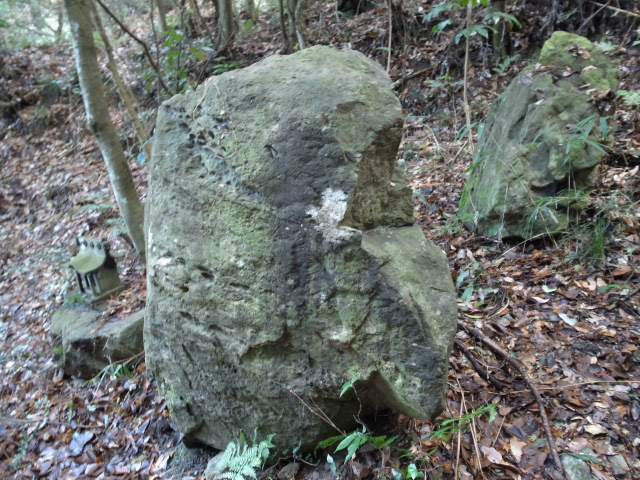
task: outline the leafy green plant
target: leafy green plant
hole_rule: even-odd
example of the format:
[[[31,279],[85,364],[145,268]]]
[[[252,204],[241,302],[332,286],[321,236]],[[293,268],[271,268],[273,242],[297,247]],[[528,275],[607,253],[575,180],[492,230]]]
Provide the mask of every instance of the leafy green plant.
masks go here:
[[[399,436],[388,438],[385,436],[372,436],[360,419],[356,416],[356,421],[362,425],[362,431],[357,430],[349,434],[342,434],[328,438],[318,443],[315,450],[329,448],[337,443],[336,452],[346,449],[346,454],[345,463],[353,457],[360,447],[366,444],[370,444],[377,449],[382,449],[392,444]],[[348,391],[352,389],[357,396],[355,384],[360,378],[356,373],[352,378],[344,383],[341,389],[340,398]],[[328,454],[327,461],[334,474],[335,463],[332,457]]]
[[[446,442],[455,434],[466,429],[475,417],[486,414],[489,414],[489,422],[495,421],[499,404],[495,403],[486,405],[482,406],[475,410],[460,417],[448,419],[440,422],[440,428],[432,431],[430,436],[432,439]]]
[[[217,62],[213,69],[211,73],[214,75],[219,75],[235,69],[242,68],[244,65],[244,63],[240,61],[227,61],[228,59],[224,57],[218,57],[214,60]]]
[[[519,61],[520,55],[516,54],[511,56],[507,56],[502,62],[498,64],[498,66],[491,69],[500,76],[504,76],[508,70],[512,63]]]
[[[471,25],[459,31],[454,37],[454,41],[457,45],[462,38],[470,38],[478,35],[488,39],[490,32],[494,32],[497,30],[491,24],[497,24],[501,22],[511,25],[516,25],[519,29],[523,26],[514,16],[504,12],[495,11],[490,8],[485,8],[483,12],[483,23],[479,24]],[[490,0],[450,0],[434,5],[424,18],[424,22],[429,22],[437,19],[441,14],[451,12],[460,8],[466,8],[470,1],[474,7],[490,7]],[[441,33],[448,27],[454,23],[451,17],[437,23],[431,30],[432,34],[437,35]]]
[[[86,305],[90,302],[80,294],[74,291],[68,293],[65,297],[64,301],[64,305],[69,307],[81,305]]]
[[[607,140],[609,134],[608,121],[608,117],[604,117],[594,114],[583,119],[570,129],[570,135],[565,150],[568,159],[569,155],[574,148],[586,145],[590,146],[604,153],[608,147],[602,143],[594,139],[594,137],[604,142]],[[595,128],[599,126],[599,131],[596,135]]]
[[[263,441],[256,443],[256,433],[254,432],[253,446],[251,445],[242,437],[237,444],[233,442],[229,443],[222,456],[217,467],[223,472],[215,476],[219,479],[242,480],[249,478],[257,479],[257,474],[256,469],[262,467],[269,456],[270,450],[274,445],[271,441],[275,435],[270,435]]]
[[[610,41],[605,39],[605,40],[598,42],[594,42],[595,48],[604,53],[607,53],[615,50],[619,47]]]
[[[622,90],[618,90],[618,94],[622,100],[625,104],[631,107],[640,107],[640,92],[638,91]]]
[[[418,478],[424,477],[424,473],[419,470],[414,463],[410,463],[404,471],[400,471],[392,468],[392,476],[394,480],[399,480],[408,479],[415,480]]]
[[[484,271],[476,261],[471,264],[466,266],[466,267],[458,276],[456,280],[456,285],[458,292],[462,291],[460,297],[463,302],[467,302],[471,299],[477,287],[476,281],[478,281],[479,277]]]
[[[121,362],[119,363],[111,363],[105,367],[88,382],[92,383],[97,384],[96,390],[100,389],[101,384],[106,378],[113,381],[124,376],[132,378],[133,374],[127,366],[125,362]]]
[[[27,454],[29,442],[33,439],[33,434],[28,434],[21,439],[18,445],[18,451],[11,461],[9,465],[10,469],[16,470],[20,467],[24,460]]]

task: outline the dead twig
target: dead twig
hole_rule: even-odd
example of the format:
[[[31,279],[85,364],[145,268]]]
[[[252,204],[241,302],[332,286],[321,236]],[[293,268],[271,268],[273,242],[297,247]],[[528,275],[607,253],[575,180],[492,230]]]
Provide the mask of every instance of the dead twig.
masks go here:
[[[346,432],[340,430],[322,410],[316,406],[317,410],[316,410],[311,407],[297,394],[292,390],[288,391],[297,398],[302,404],[306,408],[314,415],[318,417],[326,423],[337,431],[342,435],[346,436]]]
[[[478,329],[468,326],[463,321],[458,321],[458,326],[466,331],[466,332],[480,341],[490,350],[511,366],[515,370],[519,373],[529,388],[535,399],[538,405],[541,419],[552,456],[556,465],[563,473],[566,479],[568,477],[558,453],[545,409],[543,400],[536,386],[527,373],[523,364],[506,352],[493,341],[487,337]]]
[[[473,367],[480,375],[484,379],[488,381],[498,388],[505,390],[508,386],[503,382],[502,382],[493,375],[483,366],[477,361],[472,352],[468,350],[460,340],[456,339],[455,338],[454,343],[467,358]]]

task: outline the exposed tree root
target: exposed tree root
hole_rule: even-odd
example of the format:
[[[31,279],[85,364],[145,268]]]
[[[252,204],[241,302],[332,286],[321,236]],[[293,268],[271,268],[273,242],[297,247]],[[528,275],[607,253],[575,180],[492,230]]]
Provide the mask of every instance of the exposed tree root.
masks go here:
[[[523,364],[506,352],[494,342],[483,334],[480,330],[466,325],[464,322],[458,321],[459,327],[463,329],[469,334],[482,342],[486,347],[503,360],[519,373],[529,388],[535,399],[538,405],[541,419],[545,432],[551,454],[558,469],[564,473],[565,478],[568,478],[567,474],[562,463],[555,445],[554,437],[552,433],[542,397],[538,391],[534,383],[526,372]]]

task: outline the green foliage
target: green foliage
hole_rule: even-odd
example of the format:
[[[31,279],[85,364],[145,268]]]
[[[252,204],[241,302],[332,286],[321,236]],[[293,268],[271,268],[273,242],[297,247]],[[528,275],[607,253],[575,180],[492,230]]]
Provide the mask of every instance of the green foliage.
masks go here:
[[[600,51],[604,53],[607,53],[615,50],[615,49],[619,47],[608,40],[602,40],[604,41],[594,43],[595,47]]]
[[[162,52],[161,73],[166,84],[172,86],[175,94],[184,92],[188,84],[188,74],[187,69],[188,65],[203,60],[207,54],[214,51],[209,44],[209,41],[205,39],[197,39],[191,40],[187,38],[182,30],[173,26],[166,31],[164,41],[162,44]],[[146,79],[148,87],[155,78],[155,72],[149,71],[146,75]]]
[[[508,13],[496,11],[490,8],[490,0],[451,0],[445,2],[441,2],[433,6],[424,18],[425,23],[435,20],[444,13],[452,14],[457,9],[466,8],[469,2],[471,1],[473,7],[485,7],[483,11],[483,21],[481,24],[471,25],[459,31],[454,37],[454,41],[457,45],[462,38],[471,38],[477,35],[489,39],[489,32],[496,32],[494,25],[504,23],[522,28],[521,24],[516,17]],[[448,27],[455,24],[451,16],[435,24],[431,30],[431,34],[438,35]]]
[[[520,57],[519,53],[511,56],[507,56],[502,62],[498,64],[498,66],[491,69],[500,76],[505,75],[512,63],[518,61]]]
[[[618,90],[618,95],[626,105],[636,108],[640,106],[640,92],[638,91],[622,90]]]
[[[339,396],[341,397],[351,388],[355,389],[354,384],[359,380],[359,376],[355,375],[352,379],[344,383],[343,385]]]
[[[570,136],[565,149],[565,152],[568,156],[573,148],[580,147],[587,145],[592,147],[606,154],[607,146],[593,139],[594,137],[606,142],[609,133],[608,122],[608,117],[602,117],[594,113],[582,120],[570,129]],[[598,135],[595,134],[594,130],[598,125],[599,129]]]
[[[23,436],[19,443],[17,452],[14,456],[9,465],[10,469],[16,470],[20,467],[24,460],[28,452],[28,446],[30,442],[33,438],[33,434],[30,434]]]
[[[70,307],[81,305],[86,305],[89,303],[87,299],[80,294],[74,291],[72,291],[65,296],[63,304]]]
[[[242,68],[244,65],[244,63],[240,61],[228,61],[227,63],[227,58],[223,56],[224,57],[218,57],[215,59],[217,63],[214,67],[211,73],[214,75],[219,75],[235,69]]]
[[[565,214],[573,212],[574,216],[573,221],[562,235],[563,242],[571,242],[575,244],[574,251],[567,257],[570,261],[592,265],[604,265],[609,249],[610,240],[617,229],[617,219],[621,213],[638,204],[620,191],[613,191],[607,199],[597,198],[592,199],[583,191],[575,189],[560,191],[555,197],[545,197],[538,200],[528,222],[535,222],[539,217],[549,219],[557,224],[557,215],[559,210],[563,209]]]
[[[481,407],[460,417],[445,420],[440,423],[440,428],[431,432],[431,439],[438,440],[445,442],[449,440],[453,435],[461,431],[465,430],[475,417],[486,414],[489,414],[489,421],[491,422],[495,420],[499,404],[493,403]]]
[[[560,208],[564,208],[568,212],[573,211],[577,217],[579,211],[585,208],[589,202],[589,197],[584,191],[577,189],[568,189],[559,192],[554,196],[544,197],[539,199],[534,203],[534,207],[529,217],[528,221],[531,231],[534,231],[533,227],[536,222],[541,221],[549,222],[555,224],[560,223],[557,217],[557,213]]]
[[[394,480],[399,480],[408,479],[415,480],[418,478],[424,477],[424,473],[419,471],[415,464],[411,462],[404,471],[400,471],[392,468],[392,476]]]
[[[456,287],[460,295],[460,299],[464,302],[470,301],[477,289],[479,291],[478,283],[482,274],[484,271],[476,261],[471,264],[466,266],[466,267],[458,276],[456,280]],[[481,292],[481,301],[484,301],[484,296],[487,294],[497,293],[497,290],[492,288],[484,288]]]
[[[346,456],[345,463],[353,457],[360,447],[366,444],[370,444],[377,449],[381,449],[391,445],[397,440],[398,436],[388,438],[385,436],[372,436],[363,425],[362,431],[355,431],[347,435],[339,435],[328,438],[318,443],[315,450],[327,448],[338,443],[335,452],[346,450]]]
[[[601,203],[598,207],[592,205],[591,210],[593,212],[587,220],[575,223],[563,236],[563,240],[569,242],[575,242],[575,251],[567,258],[571,261],[592,265],[603,265],[610,250],[611,239],[618,229],[618,219],[621,213],[627,212],[638,204],[638,201],[634,201],[622,192],[614,190],[603,203],[601,198],[594,199],[593,203]]]
[[[264,440],[256,444],[256,435],[254,432],[254,445],[249,445],[243,435],[237,445],[233,442],[229,443],[223,454],[219,464],[219,468],[224,471],[216,477],[220,479],[239,480],[244,480],[247,478],[257,479],[257,474],[256,469],[262,467],[269,456],[270,449],[274,447],[271,441],[275,435],[270,435]]]
[[[99,389],[102,382],[107,378],[112,381],[122,377],[129,377],[129,378],[133,376],[133,372],[129,369],[125,363],[111,363],[105,367],[88,382],[99,385],[95,389]]]
[[[78,211],[97,211],[108,210],[114,207],[114,205],[106,203],[103,203],[99,204],[87,204],[83,205],[78,208]]]

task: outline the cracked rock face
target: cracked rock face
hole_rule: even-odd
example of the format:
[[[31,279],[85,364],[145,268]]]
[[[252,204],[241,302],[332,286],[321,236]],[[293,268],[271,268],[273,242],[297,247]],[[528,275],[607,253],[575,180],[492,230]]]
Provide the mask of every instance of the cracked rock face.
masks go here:
[[[281,448],[313,448],[318,441],[336,432],[309,409],[320,409],[336,426],[350,430],[359,411],[362,418],[386,408],[417,418],[432,418],[442,410],[449,356],[456,327],[455,293],[444,254],[413,225],[411,193],[395,158],[402,131],[401,108],[382,69],[359,53],[315,46],[291,56],[274,56],[250,67],[211,78],[194,92],[172,98],[160,108],[147,197],[148,261],[148,292],[145,346],[147,361],[167,400],[174,422],[187,439],[222,449],[241,433],[276,434],[274,441]],[[340,397],[341,386],[356,376],[357,398],[352,389]]]

